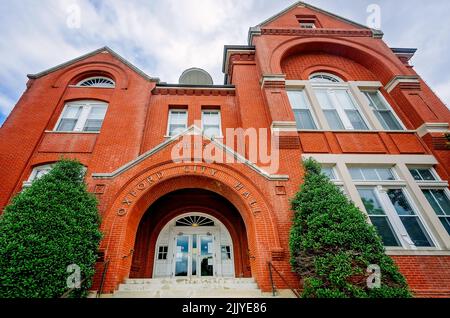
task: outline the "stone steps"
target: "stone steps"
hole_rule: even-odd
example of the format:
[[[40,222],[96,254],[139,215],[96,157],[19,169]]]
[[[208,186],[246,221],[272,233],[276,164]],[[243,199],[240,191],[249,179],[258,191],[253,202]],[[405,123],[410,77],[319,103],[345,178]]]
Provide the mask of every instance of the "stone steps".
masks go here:
[[[153,279],[127,279],[124,284],[120,285],[118,290],[112,296],[116,298],[259,298],[272,297],[272,293],[262,293],[253,278],[157,278]],[[290,297],[289,295],[285,295],[280,297]]]

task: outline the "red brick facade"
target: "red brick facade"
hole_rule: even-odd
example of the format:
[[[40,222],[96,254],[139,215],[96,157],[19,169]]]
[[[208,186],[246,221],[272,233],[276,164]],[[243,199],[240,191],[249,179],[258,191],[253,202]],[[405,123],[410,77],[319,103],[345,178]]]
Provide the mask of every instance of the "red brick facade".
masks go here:
[[[301,158],[306,155],[347,155],[392,156],[402,162],[409,156],[435,158],[433,166],[444,182],[450,179],[450,153],[442,144],[443,132],[427,130],[429,125],[450,123],[450,111],[406,62],[401,60],[382,40],[376,32],[309,6],[293,6],[287,11],[252,30],[249,46],[226,48],[224,62],[228,85],[200,87],[162,84],[142,73],[107,48],[102,49],[44,73],[31,76],[25,92],[0,130],[0,210],[6,205],[28,179],[34,167],[57,161],[61,156],[77,159],[87,167],[86,181],[90,190],[98,196],[104,236],[101,246],[104,259],[110,261],[103,292],[113,292],[126,277],[152,277],[156,237],[168,219],[189,211],[201,212],[217,217],[227,227],[234,243],[234,263],[236,276],[254,277],[263,291],[271,288],[266,262],[271,261],[293,285],[298,286],[298,278],[290,271],[288,240],[292,214],[289,203],[302,181]],[[280,123],[290,125],[295,120],[286,91],[290,81],[306,81],[313,72],[326,72],[338,76],[346,82],[379,82],[381,92],[406,128],[403,132],[372,129],[365,131],[333,131],[325,129],[313,131],[280,130],[280,165],[277,173],[266,175],[243,163],[174,163],[170,153],[177,143],[165,144],[169,109],[183,108],[188,110],[188,128],[200,121],[202,109],[220,109],[222,130],[229,128],[273,128]],[[424,251],[397,251],[393,257],[418,296],[450,296],[450,237],[441,226],[437,231],[437,247]],[[66,103],[78,100],[99,100],[109,105],[100,133],[55,133],[54,128]],[[76,87],[76,82],[91,76],[106,76],[116,81],[115,89]],[[314,16],[319,27],[312,29],[300,29],[298,18],[303,15]],[[425,209],[431,226],[440,226],[435,214],[426,205]],[[98,262],[94,288],[99,288],[103,265]],[[203,147],[212,143],[205,138]],[[241,155],[248,156],[248,149]]]

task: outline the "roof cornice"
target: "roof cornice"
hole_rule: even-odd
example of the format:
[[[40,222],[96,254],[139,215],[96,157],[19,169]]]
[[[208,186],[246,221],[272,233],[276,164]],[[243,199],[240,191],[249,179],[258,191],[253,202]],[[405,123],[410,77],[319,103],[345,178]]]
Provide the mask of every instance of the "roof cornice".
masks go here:
[[[302,1],[297,1],[290,6],[276,14],[267,19],[256,26],[249,29],[248,38],[248,44],[251,45],[253,44],[253,37],[256,36],[261,35],[261,28],[267,24],[275,20],[289,11],[297,7],[301,7],[308,8],[315,11],[319,12],[341,21],[347,23],[351,24],[359,28],[363,28],[371,31],[374,38],[382,38],[384,34],[381,30],[373,29],[368,27],[364,25],[343,17],[322,9],[306,3]]]
[[[56,66],[48,69],[39,73],[33,74],[27,74],[28,78],[32,79],[36,79],[44,76],[76,63],[83,60],[96,55],[103,52],[107,52],[119,60],[131,69],[149,81],[155,82],[159,82],[161,80],[158,78],[154,78],[149,76],[140,69],[134,65],[114,51],[105,45],[104,47],[98,49],[86,54]]]

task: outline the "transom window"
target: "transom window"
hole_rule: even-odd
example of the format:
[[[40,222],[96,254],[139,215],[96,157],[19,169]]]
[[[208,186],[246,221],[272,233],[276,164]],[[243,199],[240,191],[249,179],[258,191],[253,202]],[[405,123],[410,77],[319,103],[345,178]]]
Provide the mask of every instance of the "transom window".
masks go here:
[[[168,136],[174,136],[182,132],[187,129],[187,126],[188,114],[187,110],[176,110],[174,109],[169,111],[168,128]]]
[[[107,77],[100,77],[96,76],[98,77],[91,77],[83,80],[79,82],[76,86],[83,87],[91,87],[110,88],[114,88],[115,86],[115,82],[111,79]]]
[[[394,188],[384,189],[379,186],[371,188],[363,187],[357,187],[365,208],[373,224],[377,229],[384,242],[385,246],[409,246],[410,248],[421,247],[433,247],[434,245],[424,225],[412,206],[403,188]]]
[[[334,168],[330,167],[322,167],[322,173],[327,176],[330,180],[334,181],[338,180],[338,179],[335,172],[334,173]]]
[[[396,179],[392,171],[393,170],[389,168],[357,167],[349,167],[349,171],[353,180],[356,181],[391,181]]]
[[[317,129],[314,118],[312,113],[310,104],[307,98],[304,90],[289,90],[287,92],[290,102],[291,106],[293,110],[298,130],[299,129]]]
[[[416,181],[437,181],[436,177],[432,171],[430,170],[432,169],[424,168],[413,168],[415,169],[410,169],[410,171],[413,177]]]
[[[201,227],[206,226],[214,226],[214,221],[206,217],[201,216],[197,216],[193,215],[195,216],[190,216],[184,217],[176,221],[176,226]]]
[[[335,83],[344,82],[340,78],[334,75],[327,73],[315,73],[311,75],[310,74],[309,80],[314,82],[329,83]]]
[[[403,128],[399,121],[395,115],[391,107],[387,102],[379,91],[362,91],[368,101],[369,105],[385,130],[403,130]]]
[[[221,125],[221,120],[220,111],[218,110],[203,110],[202,113],[202,125],[203,133],[207,136],[212,138],[215,137],[220,137],[222,136]]]
[[[329,87],[324,88],[322,87],[316,87],[314,90],[331,130],[368,130],[368,127],[347,88]]]
[[[93,101],[79,101],[66,104],[60,118],[57,123],[54,131],[67,132],[99,132],[101,128],[107,109],[107,104]]]

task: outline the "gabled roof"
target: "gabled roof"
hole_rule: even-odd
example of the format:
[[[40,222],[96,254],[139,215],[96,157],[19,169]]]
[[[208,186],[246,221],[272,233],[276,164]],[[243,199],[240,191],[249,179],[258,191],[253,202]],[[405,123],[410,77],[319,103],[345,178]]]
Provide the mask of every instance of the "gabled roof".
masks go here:
[[[27,74],[28,78],[32,79],[36,79],[66,67],[83,60],[96,55],[102,52],[106,51],[113,56],[126,65],[134,71],[146,79],[153,82],[160,82],[159,78],[154,78],[149,76],[140,69],[132,64],[124,58],[114,51],[107,46],[103,47],[91,52],[76,58],[64,63],[51,68],[36,74]]]
[[[380,30],[370,28],[365,25],[356,22],[340,16],[309,4],[303,1],[297,1],[280,12],[274,15],[262,22],[257,25],[257,26],[250,28],[249,33],[249,45],[251,45],[251,40],[252,38],[251,33],[259,32],[257,31],[265,25],[275,20],[291,10],[299,6],[302,6],[321,13],[327,15],[340,21],[348,23],[357,27],[373,31],[374,36],[381,37],[384,33]]]
[[[269,173],[226,145],[214,138],[211,138],[205,135],[201,128],[200,128],[195,125],[193,125],[176,135],[171,137],[157,146],[122,166],[110,173],[93,173],[92,176],[95,179],[111,179],[116,177],[137,165],[148,158],[161,151],[184,136],[189,135],[197,135],[204,139],[209,141],[226,154],[233,157],[237,163],[243,164],[268,180],[273,181],[284,181],[289,180],[289,175],[275,175]]]

